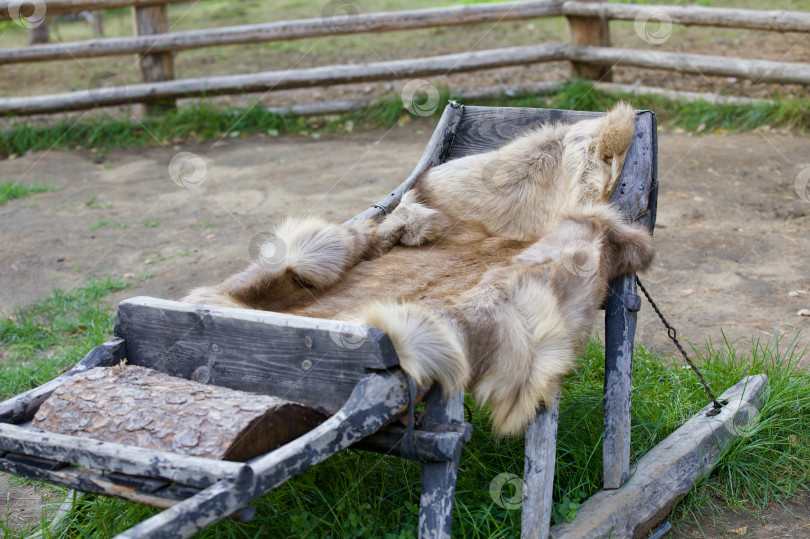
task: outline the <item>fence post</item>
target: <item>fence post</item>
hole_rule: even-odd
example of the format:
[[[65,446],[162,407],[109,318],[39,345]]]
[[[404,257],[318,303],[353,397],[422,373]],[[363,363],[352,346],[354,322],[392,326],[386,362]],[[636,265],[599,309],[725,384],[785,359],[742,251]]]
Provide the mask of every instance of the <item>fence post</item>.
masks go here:
[[[610,47],[609,23],[605,18],[567,16],[569,39],[570,45],[581,46],[593,46]],[[570,65],[570,73],[571,77],[581,78],[608,82],[612,81],[611,67],[591,65],[584,63],[572,61]],[[606,0],[573,0],[580,2],[603,2]]]
[[[169,29],[168,17],[166,4],[142,7],[133,7],[133,25],[136,35],[148,35],[166,33]],[[140,54],[139,61],[143,82],[160,82],[174,79],[173,52],[163,52]],[[176,104],[172,98],[144,104],[145,111],[149,114],[158,113],[175,108]]]

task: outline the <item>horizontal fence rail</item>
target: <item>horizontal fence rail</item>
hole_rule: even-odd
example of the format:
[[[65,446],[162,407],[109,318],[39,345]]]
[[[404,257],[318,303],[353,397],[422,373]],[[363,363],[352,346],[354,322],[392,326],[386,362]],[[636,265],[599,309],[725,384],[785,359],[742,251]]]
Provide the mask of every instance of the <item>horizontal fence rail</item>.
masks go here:
[[[606,47],[577,47],[569,46],[565,54],[568,59],[598,65],[639,67],[668,70],[683,73],[716,76],[730,76],[762,82],[789,84],[810,84],[810,64],[756,60],[674,52],[647,51]]]
[[[398,60],[360,65],[329,66],[295,70],[284,70],[250,74],[196,78],[93,89],[45,96],[0,98],[0,114],[31,114],[83,109],[142,101],[277,90],[318,86],[441,75],[492,68],[564,60],[566,45],[553,43],[524,47],[516,47],[445,55],[428,58]]]
[[[740,9],[692,6],[650,5],[602,3],[588,3],[573,1],[565,1],[562,11],[565,16],[593,17],[614,20],[665,20],[672,23],[684,25],[709,26],[776,31],[790,31],[803,32],[810,31],[810,13],[778,10],[759,11]]]
[[[65,13],[129,7],[143,7],[186,2],[199,2],[199,0],[22,0],[0,0],[0,22],[18,19],[20,17],[35,17]]]
[[[316,18],[167,33],[163,34],[100,39],[5,49],[0,49],[0,64],[45,61],[137,53],[154,53],[217,46],[265,42],[349,34],[409,30],[443,26],[469,25],[482,23],[521,20],[562,15],[562,2],[558,0],[542,0],[526,2],[508,2],[493,4],[466,5],[441,8],[362,14],[347,17],[340,23],[331,23],[328,19]]]

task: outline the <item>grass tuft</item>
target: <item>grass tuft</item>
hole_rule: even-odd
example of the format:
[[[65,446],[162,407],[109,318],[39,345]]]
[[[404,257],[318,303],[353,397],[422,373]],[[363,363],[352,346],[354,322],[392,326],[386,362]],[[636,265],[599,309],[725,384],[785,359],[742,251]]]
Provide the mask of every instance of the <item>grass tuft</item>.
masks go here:
[[[58,188],[42,184],[36,184],[28,186],[22,184],[17,181],[16,182],[8,181],[0,183],[0,207],[10,200],[21,198],[37,193],[57,190]]]

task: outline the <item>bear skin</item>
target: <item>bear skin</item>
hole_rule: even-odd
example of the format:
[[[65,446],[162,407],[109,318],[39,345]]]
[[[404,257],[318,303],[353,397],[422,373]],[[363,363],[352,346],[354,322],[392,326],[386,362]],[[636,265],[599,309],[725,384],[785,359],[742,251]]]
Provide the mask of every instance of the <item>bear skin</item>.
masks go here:
[[[312,316],[358,319],[385,331],[393,341],[403,370],[422,388],[437,382],[447,394],[468,387],[479,403],[489,405],[496,434],[519,434],[542,406],[557,394],[562,376],[569,372],[590,332],[598,309],[606,297],[610,279],[649,268],[654,256],[651,235],[643,226],[628,222],[607,202],[617,184],[634,132],[634,110],[622,103],[602,117],[569,125],[548,125],[521,136],[497,150],[455,159],[430,169],[415,182],[395,210],[381,222],[367,220],[339,226],[314,218],[285,220],[273,230],[268,241],[275,247],[272,256],[264,257],[217,285],[197,288],[184,298],[186,302],[280,311]],[[457,288],[435,292],[422,289],[406,290],[410,285],[397,278],[397,269],[418,258],[421,273],[443,269],[466,254],[468,258],[490,260],[473,266]],[[398,301],[377,301],[374,292],[381,298],[395,297]]]

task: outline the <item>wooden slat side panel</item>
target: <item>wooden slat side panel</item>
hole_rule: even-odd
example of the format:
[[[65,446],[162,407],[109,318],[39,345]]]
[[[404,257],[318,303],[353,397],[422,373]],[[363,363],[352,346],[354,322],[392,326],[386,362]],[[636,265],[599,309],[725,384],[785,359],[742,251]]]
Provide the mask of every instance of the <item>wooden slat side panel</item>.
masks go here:
[[[602,113],[578,111],[508,107],[493,107],[465,106],[463,115],[457,128],[453,144],[447,160],[488,151],[496,149],[530,129],[549,123],[571,123],[600,116]]]
[[[386,369],[399,364],[394,349],[387,336],[376,328],[355,323],[308,318],[269,312],[193,305],[142,297],[124,301],[119,306],[116,334],[126,338],[128,363],[161,371],[174,376],[246,391],[271,395],[312,406],[331,414],[341,407],[357,383],[369,370]]]
[[[655,116],[651,111],[640,111],[636,117],[636,129],[634,139],[627,154],[619,183],[610,200],[614,204],[622,210],[626,215],[634,220],[642,220],[649,217],[649,198],[656,167],[657,138]]]

